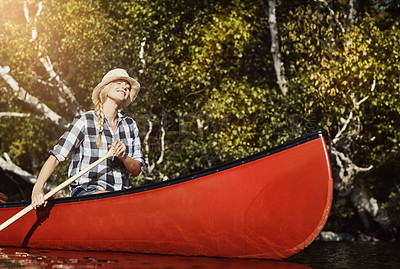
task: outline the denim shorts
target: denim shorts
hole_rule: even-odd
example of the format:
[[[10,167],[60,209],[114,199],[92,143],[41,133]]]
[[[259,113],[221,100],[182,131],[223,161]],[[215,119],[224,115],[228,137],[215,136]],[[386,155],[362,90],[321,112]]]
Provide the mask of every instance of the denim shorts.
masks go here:
[[[92,186],[88,186],[87,189],[85,189],[82,187],[78,187],[74,190],[73,191],[71,196],[73,197],[78,196],[85,196],[94,194],[94,193],[99,190]]]

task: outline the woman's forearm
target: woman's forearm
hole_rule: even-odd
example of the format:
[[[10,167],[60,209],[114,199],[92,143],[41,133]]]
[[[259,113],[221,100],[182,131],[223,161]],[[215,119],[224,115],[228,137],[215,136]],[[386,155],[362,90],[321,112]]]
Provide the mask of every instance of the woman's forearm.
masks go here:
[[[55,156],[51,155],[49,157],[44,164],[41,169],[34,187],[38,188],[38,187],[42,189],[44,185],[50,177],[55,170],[59,163],[58,159]]]
[[[141,165],[139,161],[133,159],[128,156],[124,155],[126,156],[123,158],[121,158],[127,170],[134,175],[137,176],[140,174],[141,170]]]
[[[45,203],[44,198],[43,188],[45,184],[52,174],[58,165],[59,163],[58,159],[55,156],[51,155],[49,157],[44,164],[41,169],[36,182],[33,188],[32,193],[32,204],[34,208],[36,208],[41,205]]]

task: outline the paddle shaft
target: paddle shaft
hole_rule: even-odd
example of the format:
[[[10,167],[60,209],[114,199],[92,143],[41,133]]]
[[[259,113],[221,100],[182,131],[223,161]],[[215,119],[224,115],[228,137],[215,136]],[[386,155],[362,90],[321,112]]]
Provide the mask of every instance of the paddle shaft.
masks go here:
[[[59,191],[69,185],[84,174],[86,173],[102,162],[108,158],[113,156],[113,155],[110,150],[108,153],[101,158],[91,164],[61,184],[47,193],[45,194],[44,198],[45,202],[47,200]],[[1,231],[32,210],[33,208],[32,203],[0,225],[0,231]]]
[[[5,203],[6,202],[8,198],[7,195],[4,194],[0,192],[0,203]]]

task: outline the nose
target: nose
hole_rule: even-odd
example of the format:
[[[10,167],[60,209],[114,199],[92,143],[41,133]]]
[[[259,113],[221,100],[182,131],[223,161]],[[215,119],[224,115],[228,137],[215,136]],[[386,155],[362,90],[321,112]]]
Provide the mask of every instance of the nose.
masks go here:
[[[125,82],[124,82],[123,86],[125,90],[128,90],[129,91],[131,87],[129,83]]]

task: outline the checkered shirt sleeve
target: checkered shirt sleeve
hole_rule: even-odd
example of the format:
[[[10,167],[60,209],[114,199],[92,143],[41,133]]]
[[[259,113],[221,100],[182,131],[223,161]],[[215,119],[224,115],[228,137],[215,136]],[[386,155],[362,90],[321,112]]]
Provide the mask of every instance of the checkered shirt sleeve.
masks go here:
[[[69,126],[66,131],[59,139],[53,150],[49,152],[54,155],[60,162],[64,162],[69,155],[76,149],[83,140],[85,135],[84,130],[86,127],[85,119],[81,116],[77,116]]]

